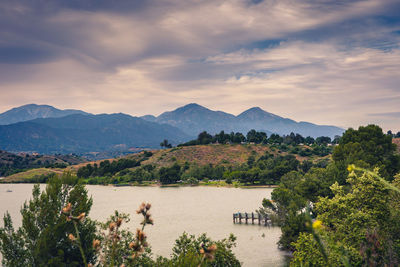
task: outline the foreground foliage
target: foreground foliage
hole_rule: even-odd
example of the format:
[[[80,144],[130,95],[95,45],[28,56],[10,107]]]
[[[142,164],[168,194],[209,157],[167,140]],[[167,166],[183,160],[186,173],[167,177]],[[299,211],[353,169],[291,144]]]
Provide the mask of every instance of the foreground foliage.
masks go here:
[[[400,216],[400,197],[398,193],[398,178],[395,174],[400,172],[400,157],[392,143],[392,135],[385,135],[377,125],[370,125],[357,130],[351,129],[346,131],[333,152],[333,161],[323,168],[312,167],[307,173],[303,174],[297,171],[289,172],[282,177],[279,186],[271,193],[271,200],[264,199],[261,211],[270,215],[283,230],[278,244],[283,249],[294,251],[294,258],[291,265],[298,266],[383,266],[397,266],[400,255]],[[318,230],[311,227],[311,220],[317,220],[322,226]]]
[[[400,257],[400,214],[398,208],[400,204],[400,187],[394,190],[386,186],[384,182],[378,178],[376,173],[368,172],[352,172],[347,180],[351,186],[350,190],[346,193],[343,186],[339,186],[336,182],[331,188],[334,193],[334,198],[321,197],[316,204],[317,218],[320,223],[317,230],[322,239],[327,256],[325,261],[323,254],[318,248],[316,240],[311,233],[302,233],[294,245],[296,249],[291,265],[296,266],[347,266],[398,266]],[[400,177],[397,177],[395,184],[400,183]]]
[[[22,218],[22,226],[15,230],[9,212],[4,215],[4,227],[0,228],[0,251],[3,255],[2,266],[150,266],[240,266],[240,262],[236,258],[232,251],[236,238],[232,235],[227,239],[214,241],[204,234],[198,237],[193,236],[185,233],[177,239],[170,258],[161,257],[153,258],[150,245],[147,241],[147,237],[144,231],[146,226],[154,224],[150,213],[151,205],[143,203],[136,212],[143,217],[140,228],[133,232],[122,226],[129,221],[129,215],[120,213],[116,211],[105,223],[95,222],[88,217],[92,203],[92,199],[88,197],[84,185],[79,182],[78,178],[67,172],[61,177],[52,177],[42,193],[38,184],[34,186],[32,198],[29,202],[25,203],[21,210]]]
[[[382,129],[375,125],[370,125],[365,127],[361,127],[357,130],[350,129],[346,131],[333,152],[333,161],[329,163],[326,167],[319,168],[313,165],[307,173],[302,173],[297,170],[284,174],[279,185],[271,194],[271,200],[264,200],[262,210],[272,216],[278,217],[277,224],[282,228],[282,234],[278,244],[282,249],[294,251],[296,249],[294,243],[302,232],[310,232],[305,226],[306,219],[304,211],[311,202],[311,212],[314,217],[318,215],[319,210],[313,208],[313,203],[316,203],[322,196],[329,199],[335,196],[331,186],[336,183],[340,186],[343,186],[343,190],[347,193],[351,185],[347,179],[349,173],[347,168],[350,163],[371,170],[377,167],[379,175],[388,181],[394,180],[394,176],[392,174],[400,172],[400,155],[396,153],[395,147],[392,143],[392,136],[383,134]]]
[[[0,250],[3,256],[3,266],[82,266],[83,262],[81,257],[80,250],[77,246],[73,246],[68,238],[68,234],[74,232],[74,227],[62,214],[62,210],[69,202],[73,211],[73,216],[78,216],[83,213],[88,214],[92,205],[92,200],[87,196],[87,192],[84,186],[78,182],[77,178],[73,176],[69,173],[65,173],[61,178],[55,178],[51,179],[45,190],[41,193],[39,185],[35,185],[32,194],[32,199],[24,204],[21,210],[22,220],[22,226],[15,230],[9,213],[4,216],[4,227],[0,229]],[[87,218],[77,226],[81,237],[81,245],[88,260],[95,261],[97,257],[92,247],[92,241],[96,235],[96,229],[95,222]]]

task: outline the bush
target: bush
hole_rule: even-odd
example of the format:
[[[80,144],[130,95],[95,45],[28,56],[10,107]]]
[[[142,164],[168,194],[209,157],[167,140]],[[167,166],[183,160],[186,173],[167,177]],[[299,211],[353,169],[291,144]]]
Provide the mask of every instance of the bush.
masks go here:
[[[92,200],[87,196],[87,192],[83,185],[78,182],[77,178],[66,172],[60,178],[56,177],[52,177],[49,182],[44,191],[40,192],[39,185],[35,185],[32,194],[32,199],[24,204],[21,210],[22,220],[22,226],[15,232],[9,212],[4,215],[4,227],[0,228],[0,251],[3,255],[2,266],[81,266],[84,264],[80,254],[79,248],[72,243],[68,238],[68,234],[73,233],[74,229],[73,225],[65,219],[65,216],[61,214],[62,209],[67,203],[71,203],[75,217],[83,213],[88,214],[92,205]],[[82,241],[83,250],[88,260],[92,261],[96,261],[96,255],[92,247],[92,241],[95,237],[96,230],[95,223],[88,218],[78,226]]]
[[[175,245],[172,250],[173,252],[171,260],[170,259],[167,266],[218,266],[222,267],[227,266],[240,266],[240,263],[232,252],[232,248],[236,246],[235,242],[236,238],[235,236],[231,234],[228,239],[224,239],[219,241],[212,241],[205,233],[196,238],[194,235],[189,235],[184,233],[175,241]]]

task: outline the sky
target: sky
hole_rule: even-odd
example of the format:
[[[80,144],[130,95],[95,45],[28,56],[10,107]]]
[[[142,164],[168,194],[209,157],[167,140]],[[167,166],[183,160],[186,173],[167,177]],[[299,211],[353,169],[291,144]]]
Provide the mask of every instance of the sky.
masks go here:
[[[269,112],[296,120],[345,127],[355,127],[372,123],[378,124],[385,130],[400,131],[400,0],[362,0],[358,1],[340,0],[233,0],[229,1],[209,0],[117,0],[39,0],[35,1],[1,0],[0,5],[0,112],[22,105],[31,103],[52,105],[62,109],[72,108],[94,113],[112,113],[121,112],[137,116],[148,114],[158,115],[189,103],[197,103],[213,110],[222,110],[236,115],[249,108],[257,106]]]

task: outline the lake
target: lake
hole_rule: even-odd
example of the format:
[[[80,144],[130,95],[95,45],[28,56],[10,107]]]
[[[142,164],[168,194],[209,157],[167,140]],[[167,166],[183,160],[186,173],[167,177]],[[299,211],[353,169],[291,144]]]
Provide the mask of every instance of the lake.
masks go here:
[[[119,187],[87,185],[88,193],[93,197],[93,206],[89,216],[93,219],[104,221],[116,210],[131,214],[131,222],[127,226],[132,230],[138,229],[141,217],[134,212],[142,202],[148,202],[152,204],[151,212],[154,220],[154,225],[147,226],[145,230],[148,236],[148,240],[155,255],[169,256],[175,240],[180,235],[185,231],[191,234],[197,234],[206,233],[215,240],[228,237],[231,232],[237,237],[237,246],[234,251],[238,259],[246,266],[283,266],[287,258],[285,252],[279,250],[276,244],[281,233],[280,228],[276,227],[268,227],[255,225],[233,224],[232,214],[239,211],[244,212],[252,212],[260,207],[262,199],[269,196],[273,189],[265,188],[246,189],[236,188],[196,187],[170,187],[166,188],[154,187]],[[4,214],[8,210],[12,216],[15,226],[20,226],[21,218],[19,211],[24,201],[30,198],[33,185],[29,184],[0,184],[0,215]]]

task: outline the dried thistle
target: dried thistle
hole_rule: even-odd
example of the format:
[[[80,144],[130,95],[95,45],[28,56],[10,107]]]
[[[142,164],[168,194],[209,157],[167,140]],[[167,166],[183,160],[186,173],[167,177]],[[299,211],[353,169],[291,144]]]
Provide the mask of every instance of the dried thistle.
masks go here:
[[[76,238],[71,232],[68,236],[69,240],[71,241],[75,241],[76,239]]]
[[[150,210],[151,206],[150,202],[149,204],[148,202],[145,207],[146,210]]]
[[[116,228],[117,224],[115,222],[111,222],[109,225],[109,230],[112,231]]]
[[[86,214],[84,212],[75,217],[72,216],[72,207],[71,203],[69,203],[62,209],[61,213],[66,216],[66,220],[67,222],[72,221],[75,230],[76,236],[76,238],[71,232],[68,236],[69,240],[76,243],[78,246],[85,266],[88,266],[82,245],[79,232],[78,226],[78,222],[80,222],[84,219]]]
[[[85,220],[84,219],[86,214],[84,213],[80,213],[82,214],[78,214],[80,215],[75,218],[79,221]]]
[[[201,254],[207,259],[211,261],[214,260],[215,256],[215,251],[216,253],[217,248],[216,244],[212,244],[211,246],[207,247],[206,248],[203,244],[202,247],[200,250],[200,254]]]
[[[72,207],[71,203],[68,203],[67,206],[66,206],[62,209],[62,213],[67,214],[69,214],[71,211]]]
[[[136,212],[138,213],[136,214],[144,213],[145,212],[146,204],[143,202],[139,207],[139,208]]]
[[[93,247],[96,251],[97,250],[100,248],[100,241],[96,239],[94,240],[93,241]]]
[[[146,237],[143,231],[139,229],[137,229],[136,233],[136,237],[138,241],[142,242],[145,238]]]

